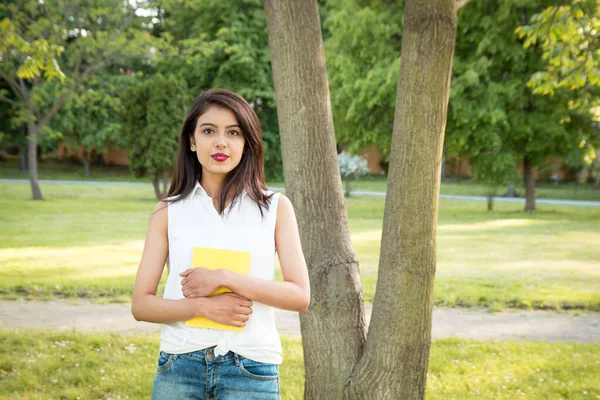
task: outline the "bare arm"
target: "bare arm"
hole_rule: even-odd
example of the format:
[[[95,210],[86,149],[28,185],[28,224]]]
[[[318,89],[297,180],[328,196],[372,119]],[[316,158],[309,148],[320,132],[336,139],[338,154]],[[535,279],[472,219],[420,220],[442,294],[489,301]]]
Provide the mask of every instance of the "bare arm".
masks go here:
[[[143,253],[136,277],[132,299],[132,314],[136,320],[158,323],[166,323],[183,321],[196,317],[206,317],[227,325],[238,326],[243,326],[251,311],[251,302],[238,296],[227,294],[208,299],[203,297],[174,300],[165,299],[156,295],[157,288],[164,268],[168,253],[168,209],[165,202],[159,202],[156,206],[150,220]]]
[[[208,295],[221,286],[225,286],[242,297],[274,307],[286,310],[304,312],[308,309],[310,301],[310,288],[307,267],[302,251],[296,219],[292,204],[285,196],[281,196],[279,201],[275,234],[275,241],[284,281],[280,282],[265,280],[224,270],[213,271],[201,268],[190,269],[181,274],[186,277],[182,282],[184,295],[188,298],[200,295]]]

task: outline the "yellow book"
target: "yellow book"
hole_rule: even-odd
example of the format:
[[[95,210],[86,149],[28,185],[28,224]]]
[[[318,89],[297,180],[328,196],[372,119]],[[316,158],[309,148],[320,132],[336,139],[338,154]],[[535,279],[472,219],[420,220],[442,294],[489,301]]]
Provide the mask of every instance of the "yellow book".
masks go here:
[[[213,270],[220,269],[227,269],[234,272],[242,274],[249,275],[250,269],[251,253],[247,252],[209,248],[194,247],[192,259],[192,268],[196,268],[200,267]],[[243,331],[243,327],[236,327],[217,323],[207,318],[197,317],[186,321],[186,326],[238,332]],[[226,292],[231,292],[231,290],[225,287],[222,287],[207,297],[211,297]]]

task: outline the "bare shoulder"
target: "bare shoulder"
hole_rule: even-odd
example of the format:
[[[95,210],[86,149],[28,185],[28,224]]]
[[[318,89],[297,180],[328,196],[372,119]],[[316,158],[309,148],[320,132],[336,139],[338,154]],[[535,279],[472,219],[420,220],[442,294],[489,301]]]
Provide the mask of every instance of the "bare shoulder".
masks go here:
[[[294,208],[290,200],[283,194],[279,196],[277,212],[277,218],[276,216],[277,221],[276,226],[287,225],[291,224],[296,225],[296,217],[295,213]]]
[[[159,201],[155,206],[151,214],[150,219],[150,224],[156,224],[162,227],[167,227],[168,219],[168,203],[165,201]]]
[[[290,200],[285,195],[281,194],[279,197],[278,204],[278,215],[281,215],[281,213],[294,213],[294,209],[292,204]]]

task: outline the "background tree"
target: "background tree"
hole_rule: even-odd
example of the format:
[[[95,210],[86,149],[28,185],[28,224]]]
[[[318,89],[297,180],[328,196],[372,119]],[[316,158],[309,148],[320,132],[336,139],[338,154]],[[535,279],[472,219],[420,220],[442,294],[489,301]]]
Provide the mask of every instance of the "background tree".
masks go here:
[[[578,101],[573,106],[585,111],[591,111],[594,119],[598,120],[597,111],[599,104],[600,76],[600,17],[600,2],[596,0],[576,0],[574,1],[560,1],[545,8],[539,13],[533,14],[528,23],[518,27],[515,32],[519,38],[524,39],[523,45],[526,49],[537,45],[543,52],[542,57],[545,61],[538,72],[534,73],[528,83],[534,94],[552,97],[556,91],[577,91]],[[579,172],[590,169],[596,157],[596,150],[600,145],[600,132],[597,122],[590,128],[580,133],[581,139],[577,146],[571,146],[564,157],[564,165]],[[590,125],[588,120],[584,125]]]
[[[456,3],[452,0],[443,0],[424,3],[407,0],[402,47],[402,61],[399,81],[378,282],[369,337],[365,343],[364,314],[357,262],[350,245],[340,177],[335,164],[336,154],[317,4],[313,2],[283,2],[265,0],[279,117],[287,194],[296,206],[303,248],[307,259],[311,279],[312,299],[310,310],[301,316],[306,374],[305,398],[385,398],[424,399],[430,341],[436,242],[435,236],[440,178],[440,166],[456,28]]]
[[[211,0],[199,2],[190,2],[186,0],[160,0],[149,3],[157,9],[157,22],[153,29],[154,34],[167,37],[178,50],[178,54],[160,63],[156,70],[164,75],[175,73],[182,76],[187,83],[192,99],[202,91],[209,88],[220,87],[235,91],[245,97],[253,107],[261,121],[265,151],[265,167],[268,178],[281,178],[282,173],[279,134],[266,27],[266,20],[261,0]]]
[[[388,160],[391,143],[402,34],[403,2],[358,1],[354,0],[330,0],[329,16],[324,22],[325,27],[331,34],[325,43],[328,73],[330,78],[331,98],[334,119],[336,124],[336,139],[339,144],[355,154],[374,144]]]
[[[65,148],[71,152],[81,151],[85,177],[91,175],[91,159],[93,153],[100,154],[108,151],[110,146],[121,148],[126,147],[126,142],[123,127],[118,115],[124,112],[121,100],[118,95],[124,84],[124,79],[111,79],[108,75],[95,77],[88,85],[78,88],[52,122],[51,127],[60,133],[61,141]]]
[[[0,43],[0,56],[3,62],[0,66],[0,77],[7,82],[16,99],[9,98],[6,92],[0,93],[0,101],[10,103],[18,109],[18,115],[14,121],[14,125],[26,124],[28,135],[28,170],[34,199],[42,199],[37,170],[37,144],[40,135],[49,132],[46,128],[58,111],[66,104],[76,87],[84,84],[95,74],[110,66],[125,65],[133,60],[144,59],[146,63],[151,62],[152,54],[157,54],[164,45],[145,32],[141,25],[144,19],[136,16],[134,7],[128,2],[113,0],[75,2],[67,0],[44,2],[33,0],[18,1],[0,4],[0,15],[6,16],[0,23],[3,37]],[[51,81],[55,78],[60,78],[63,84],[59,85]]]
[[[158,73],[149,80],[137,83],[129,88],[124,97],[123,112],[122,116],[127,134],[129,166],[136,177],[149,176],[152,182],[157,200],[164,199],[170,183],[170,174],[176,155],[181,126],[189,104],[188,89],[183,79],[172,76],[166,77]],[[162,180],[162,190],[160,185]]]
[[[515,31],[519,38],[525,39],[523,43],[525,48],[537,45],[542,49],[545,63],[539,71],[532,75],[529,85],[533,88],[535,94],[551,94],[557,89],[577,90],[589,86],[600,87],[600,2],[596,0],[562,0],[557,3],[546,4],[542,11],[531,15],[530,19],[521,26],[517,27]]]
[[[592,126],[589,110],[579,106],[583,98],[575,92],[560,91],[551,97],[534,95],[526,85],[530,78],[543,64],[541,51],[533,46],[527,50],[513,33],[516,28],[543,6],[545,2],[536,0],[503,2],[499,5],[490,0],[467,3],[459,13],[459,24],[451,94],[446,148],[450,154],[459,154],[475,161],[476,175],[489,176],[497,173],[481,168],[497,168],[495,163],[477,162],[478,155],[489,153],[493,149],[501,150],[508,157],[521,161],[523,178],[526,194],[526,211],[535,210],[535,189],[534,170],[547,164],[551,156],[564,156],[591,132]],[[515,174],[509,169],[504,169],[508,175]]]

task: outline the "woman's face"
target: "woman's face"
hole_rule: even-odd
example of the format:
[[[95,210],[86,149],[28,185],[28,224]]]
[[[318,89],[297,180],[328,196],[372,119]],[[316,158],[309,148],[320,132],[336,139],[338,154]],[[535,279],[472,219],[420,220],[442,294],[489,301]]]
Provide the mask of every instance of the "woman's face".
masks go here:
[[[194,135],[191,139],[191,150],[197,154],[197,158],[201,165],[203,175],[207,174],[217,176],[221,175],[224,177],[239,164],[244,150],[245,139],[242,132],[235,115],[230,109],[214,105],[198,118],[195,130]]]

